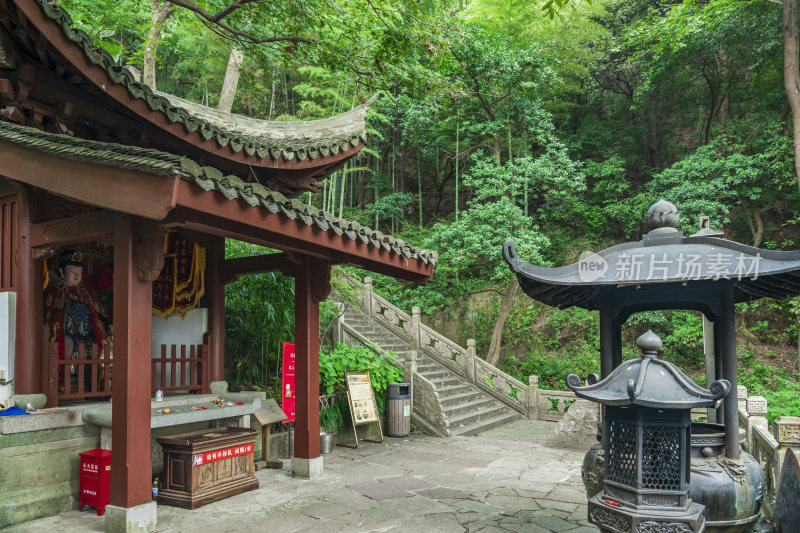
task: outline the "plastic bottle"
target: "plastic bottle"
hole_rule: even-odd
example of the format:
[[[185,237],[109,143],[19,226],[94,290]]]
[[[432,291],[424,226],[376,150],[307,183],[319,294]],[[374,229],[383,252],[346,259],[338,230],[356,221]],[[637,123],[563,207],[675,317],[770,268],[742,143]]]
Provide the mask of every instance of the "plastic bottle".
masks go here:
[[[156,477],[153,483],[152,488],[152,496],[153,500],[156,500],[159,490],[159,482],[158,477]]]

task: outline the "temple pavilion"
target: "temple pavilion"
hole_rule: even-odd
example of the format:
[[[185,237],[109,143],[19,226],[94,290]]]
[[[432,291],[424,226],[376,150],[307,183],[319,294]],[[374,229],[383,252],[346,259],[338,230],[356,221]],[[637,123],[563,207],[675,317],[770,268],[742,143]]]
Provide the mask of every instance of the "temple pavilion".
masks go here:
[[[154,386],[151,348],[153,315],[186,314],[197,307],[205,309],[207,330],[203,343],[204,365],[192,386],[207,394],[210,383],[224,380],[225,342],[224,285],[242,274],[276,271],[295,277],[295,296],[297,381],[295,453],[297,475],[315,470],[305,463],[320,462],[318,406],[319,305],[329,295],[331,265],[347,264],[414,282],[424,282],[431,276],[437,255],[348,220],[337,219],[296,199],[300,193],[317,190],[324,179],[359,153],[364,144],[367,103],[331,119],[303,122],[267,122],[222,112],[151,90],[72,24],[69,14],[49,0],[0,0],[0,285],[11,319],[5,334],[6,366],[1,383],[13,382],[16,395],[44,394],[49,407],[75,399],[113,397],[111,506],[132,509],[151,501],[150,401]],[[85,274],[99,280],[96,307],[104,306],[114,360],[103,360],[103,368],[90,368],[103,354],[81,355],[86,374],[67,383],[67,366],[53,355],[62,349],[44,327],[44,292],[65,250],[79,251]],[[225,260],[225,237],[266,246],[281,253]]]

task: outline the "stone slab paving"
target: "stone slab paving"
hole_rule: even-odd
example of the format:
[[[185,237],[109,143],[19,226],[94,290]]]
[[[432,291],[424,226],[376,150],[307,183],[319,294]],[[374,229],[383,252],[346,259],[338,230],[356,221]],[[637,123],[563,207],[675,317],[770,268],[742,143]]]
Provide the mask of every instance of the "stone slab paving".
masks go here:
[[[276,532],[393,532],[490,533],[495,532],[590,533],[599,531],[587,522],[586,498],[579,476],[584,452],[546,447],[542,444],[553,423],[520,420],[475,436],[442,438],[413,435],[407,438],[387,438],[383,444],[366,443],[356,450],[339,447],[324,457],[324,477],[313,481],[292,478],[286,461],[282,470],[262,470],[256,473],[260,483],[259,489],[208,504],[193,511],[159,504],[157,533]],[[10,527],[6,533],[34,532],[103,532],[103,519],[90,510],[80,513],[75,511]]]

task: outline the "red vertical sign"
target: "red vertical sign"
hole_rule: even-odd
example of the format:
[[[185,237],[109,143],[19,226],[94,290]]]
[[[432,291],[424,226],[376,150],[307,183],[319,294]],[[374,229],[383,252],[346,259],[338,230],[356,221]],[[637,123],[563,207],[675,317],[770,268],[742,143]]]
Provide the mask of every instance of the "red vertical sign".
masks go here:
[[[295,399],[296,395],[295,382],[295,344],[284,341],[283,348],[282,393],[282,409],[288,418],[282,422],[287,423],[295,421]]]

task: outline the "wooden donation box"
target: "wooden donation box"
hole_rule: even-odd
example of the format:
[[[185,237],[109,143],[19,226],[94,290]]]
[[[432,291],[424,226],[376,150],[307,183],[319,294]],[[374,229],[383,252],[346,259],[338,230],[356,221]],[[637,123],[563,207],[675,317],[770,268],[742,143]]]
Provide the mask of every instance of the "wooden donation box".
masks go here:
[[[255,439],[258,432],[249,428],[221,427],[157,438],[163,450],[163,484],[156,500],[160,503],[194,509],[207,503],[249,490],[255,489],[260,485],[254,475],[254,461]]]

